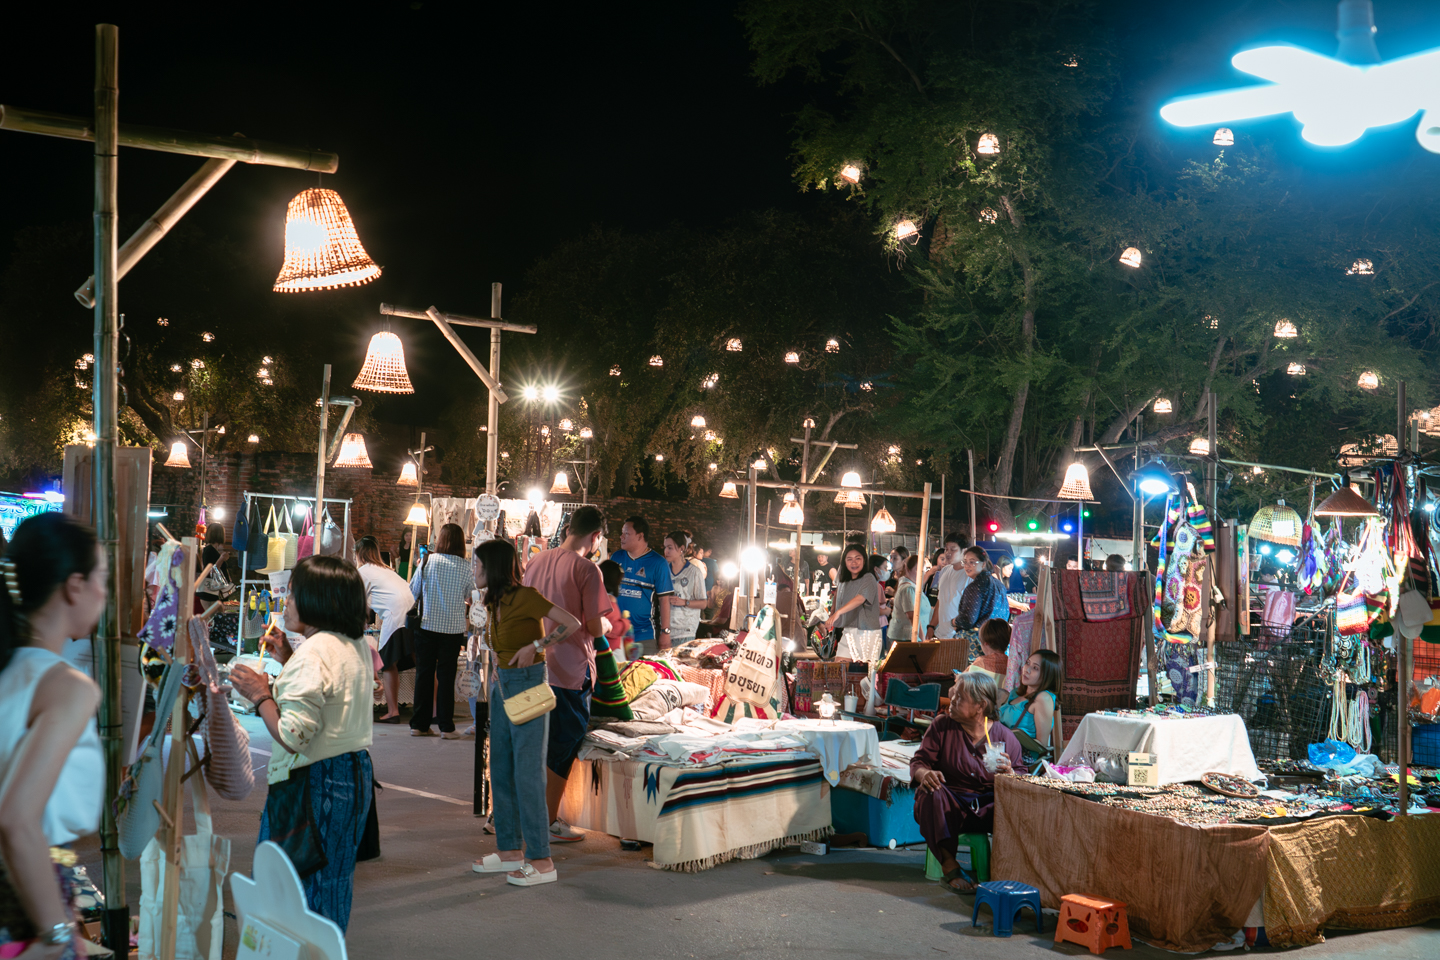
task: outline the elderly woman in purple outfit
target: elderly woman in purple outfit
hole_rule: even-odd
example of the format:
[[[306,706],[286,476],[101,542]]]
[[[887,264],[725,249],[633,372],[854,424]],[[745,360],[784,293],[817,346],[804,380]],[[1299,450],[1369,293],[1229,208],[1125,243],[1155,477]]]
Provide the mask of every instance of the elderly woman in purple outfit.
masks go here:
[[[951,691],[948,716],[938,716],[925,735],[911,765],[911,778],[916,787],[914,815],[927,845],[941,865],[945,884],[957,893],[971,893],[975,888],[974,877],[967,877],[957,860],[958,838],[963,834],[991,832],[993,821],[995,775],[1025,770],[1020,744],[1012,732],[997,721],[997,690],[992,677],[981,673],[959,674]]]

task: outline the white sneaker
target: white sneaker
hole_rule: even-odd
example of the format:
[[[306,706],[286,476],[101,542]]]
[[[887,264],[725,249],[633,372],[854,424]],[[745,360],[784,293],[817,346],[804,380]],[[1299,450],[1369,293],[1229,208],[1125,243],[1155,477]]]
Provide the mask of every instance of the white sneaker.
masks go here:
[[[550,826],[550,838],[552,842],[577,842],[583,840],[587,834],[582,831],[566,823],[562,820],[556,819]]]

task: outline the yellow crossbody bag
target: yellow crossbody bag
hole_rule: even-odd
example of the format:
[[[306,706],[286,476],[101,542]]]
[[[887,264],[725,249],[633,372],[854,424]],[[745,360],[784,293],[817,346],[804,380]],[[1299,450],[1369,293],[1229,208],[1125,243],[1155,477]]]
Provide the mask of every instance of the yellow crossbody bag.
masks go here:
[[[550,712],[556,705],[556,698],[552,689],[543,678],[539,684],[504,699],[504,708],[507,716],[511,723],[517,726],[526,724]],[[497,604],[490,619],[497,637],[499,630],[499,608]]]

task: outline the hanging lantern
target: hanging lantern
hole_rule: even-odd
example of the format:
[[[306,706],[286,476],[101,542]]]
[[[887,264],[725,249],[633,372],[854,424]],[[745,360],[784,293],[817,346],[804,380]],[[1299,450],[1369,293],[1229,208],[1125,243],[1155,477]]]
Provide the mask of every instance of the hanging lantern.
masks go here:
[[[1378,510],[1358,494],[1348,487],[1341,487],[1329,495],[1314,511],[1316,516],[1355,517],[1379,516]]]
[[[273,379],[266,377],[261,379],[262,384],[268,386],[273,386],[274,384]]]
[[[202,332],[202,341],[207,343],[215,341],[215,335],[211,332]]]
[[[1211,453],[1208,438],[1196,437],[1191,442],[1189,446],[1189,453],[1193,455],[1202,456],[1207,456]]]
[[[690,425],[696,428],[704,428],[706,425],[706,421],[704,415],[697,414],[692,417]]]
[[[226,429],[224,425],[220,425],[216,430],[217,434],[221,436],[225,435]]]
[[[1275,324],[1273,334],[1276,338],[1287,339],[1296,338],[1298,335],[1298,329],[1294,323],[1286,319],[1282,319]]]
[[[663,367],[663,358],[659,355],[653,355],[649,360],[649,365],[652,367]]]
[[[371,468],[373,465],[369,458],[363,436],[359,433],[347,433],[343,439],[338,457],[334,464],[334,468]]]
[[[185,398],[185,394],[181,391],[176,391],[172,396],[173,401],[178,402],[182,402]]]
[[[1216,130],[1213,137],[1213,144],[1221,146],[1230,146],[1234,144],[1234,136],[1233,132],[1230,128],[1222,127]]]
[[[262,363],[266,365],[270,365],[275,362],[272,356],[263,356],[262,359]]]
[[[397,481],[397,485],[418,486],[418,476],[417,467],[414,462],[408,461],[402,466],[402,470]]]
[[[704,440],[708,442],[718,442],[718,437],[714,430],[707,429],[703,435]]]
[[[738,498],[739,496],[735,482],[731,480],[728,480],[723,483],[719,496],[725,498]]]
[[[161,317],[163,318],[157,318],[157,325],[163,327],[168,327],[170,323],[169,319]]]
[[[842,477],[840,486],[848,488],[861,489],[862,485],[861,479],[857,471],[847,471]]]
[[[171,372],[178,373],[183,371],[182,365],[178,363],[173,363],[170,368]]]
[[[420,526],[429,526],[430,522],[427,508],[422,504],[418,502],[412,505],[407,516],[403,522],[405,525]]]
[[[978,219],[980,223],[993,224],[998,221],[998,213],[993,208],[987,207],[979,211]]]
[[[1379,382],[1378,375],[1372,371],[1365,371],[1360,376],[1357,382],[1357,386],[1361,389],[1372,390],[1379,388]]]
[[[326,188],[313,187],[303,191],[290,201],[287,209],[285,237],[285,260],[273,288],[277,292],[298,292],[362,285],[379,277],[382,271],[369,256],[361,244],[348,211],[338,193]]]
[[[709,389],[713,388],[717,385],[719,377],[718,373],[711,373],[705,377],[701,384],[701,389]]]
[[[843,490],[836,494],[834,502],[848,509],[855,509],[862,508],[865,504],[865,498],[863,493],[855,490]]]
[[[192,359],[190,365],[192,369],[204,369],[205,365],[202,359]]]
[[[593,439],[593,431],[591,427],[587,426],[581,428],[579,433],[580,439],[589,440]]]
[[[979,138],[976,149],[977,153],[983,155],[997,155],[1000,151],[1000,146],[998,138],[994,133],[985,133]]]
[[[609,373],[611,377],[612,376],[618,377],[621,376],[621,368],[617,365],[613,365],[610,369]]]
[[[799,354],[795,351],[789,351],[785,353],[784,362],[791,364],[799,364]]]
[[[1362,258],[1356,260],[1346,272],[1346,275],[1362,275],[1366,276],[1374,274],[1374,269],[1373,262],[1368,259]]]
[[[188,449],[185,441],[181,440],[177,440],[172,443],[171,450],[168,458],[164,465],[168,467],[173,467],[190,468],[191,464],[188,457]]]
[[[269,369],[265,367],[260,367],[257,373],[257,377],[262,380],[268,379],[270,377],[270,373]]]
[[[827,340],[825,347],[825,352],[835,354],[840,352],[840,345],[837,339],[832,338]]]
[[[1300,515],[1282,499],[1276,505],[1263,507],[1259,510],[1250,524],[1249,533],[1250,538],[1296,547],[1300,545],[1302,527]]]
[[[665,458],[663,454],[656,454],[654,458],[656,462],[663,462]]]
[[[1087,467],[1082,462],[1073,462],[1068,468],[1058,495],[1059,499],[1088,501],[1094,499],[1092,491]]]
[[[415,392],[405,365],[403,344],[397,335],[388,331],[381,331],[373,335],[367,351],[367,355],[359,375],[352,385],[356,389],[380,393],[399,394],[411,394]]]
[[[568,418],[563,418],[558,425],[561,430],[567,433],[573,432],[575,428],[574,421]]]
[[[1153,411],[1158,414],[1168,414],[1173,412],[1173,406],[1170,400],[1162,397],[1156,400],[1153,407]]]
[[[751,466],[758,471],[764,471],[767,465],[765,458],[757,458]]]
[[[784,496],[784,500],[777,519],[780,524],[799,526],[803,525],[804,519],[804,513],[793,491],[787,491]]]
[[[712,472],[718,470],[718,464],[713,462],[708,465],[708,470]]]
[[[559,494],[570,495],[572,491],[568,483],[568,476],[564,471],[560,471],[556,475],[554,482],[550,490],[550,494]]]
[[[247,442],[253,444],[258,444],[260,441],[260,437],[256,434],[252,434],[248,436]]]
[[[726,343],[726,350],[729,352],[741,352],[743,348],[742,340],[738,338],[729,338]]]
[[[1303,376],[1307,374],[1306,365],[1296,362],[1290,362],[1287,367],[1287,374],[1294,376]]]
[[[1127,247],[1119,258],[1119,262],[1133,268],[1140,268],[1142,261],[1142,256],[1140,251],[1135,247]]]
[[[853,185],[859,183],[862,175],[862,170],[856,165],[850,164],[842,167],[840,171],[840,177],[845,181]]]
[[[870,526],[871,533],[886,534],[894,533],[897,527],[893,517],[883,505],[872,519]]]
[[[918,236],[918,228],[914,222],[908,219],[900,220],[896,225],[895,230],[896,239],[901,241]]]

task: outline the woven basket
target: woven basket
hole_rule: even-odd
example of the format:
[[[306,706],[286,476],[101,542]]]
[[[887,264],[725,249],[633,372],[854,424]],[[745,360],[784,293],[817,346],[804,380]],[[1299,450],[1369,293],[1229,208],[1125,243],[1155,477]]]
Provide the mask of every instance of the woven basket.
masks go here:
[[[1277,544],[1299,547],[1301,541],[1302,522],[1298,512],[1286,505],[1284,500],[1280,500],[1276,505],[1262,507],[1256,514],[1249,527],[1250,538]]]

